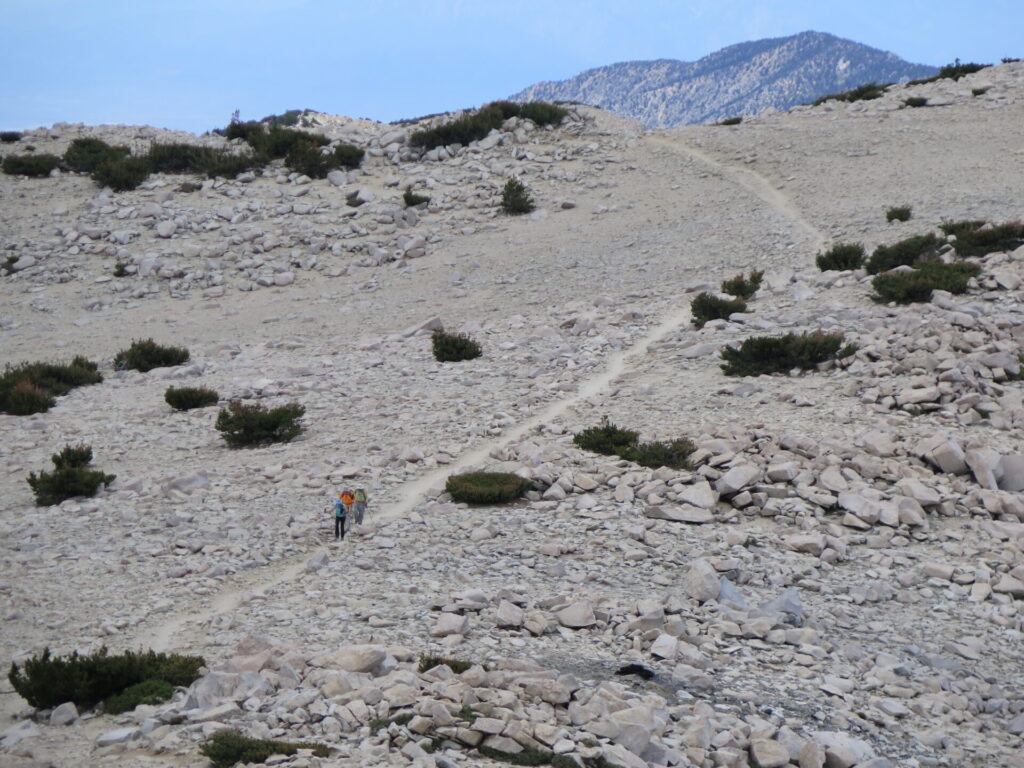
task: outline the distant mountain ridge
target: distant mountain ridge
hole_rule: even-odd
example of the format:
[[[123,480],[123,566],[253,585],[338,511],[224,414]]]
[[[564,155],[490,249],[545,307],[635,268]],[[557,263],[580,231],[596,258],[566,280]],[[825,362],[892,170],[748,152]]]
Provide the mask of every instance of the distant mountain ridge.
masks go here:
[[[871,82],[895,82],[930,76],[938,72],[938,67],[907,62],[893,54],[825,33],[810,31],[787,37],[757,40],[729,46],[692,63],[669,59],[623,62],[588,70],[568,80],[536,83],[509,98],[516,101],[543,100],[578,101],[637,119],[652,128],[712,121],[735,116],[757,114],[769,108],[783,110],[812,101],[817,97]]]

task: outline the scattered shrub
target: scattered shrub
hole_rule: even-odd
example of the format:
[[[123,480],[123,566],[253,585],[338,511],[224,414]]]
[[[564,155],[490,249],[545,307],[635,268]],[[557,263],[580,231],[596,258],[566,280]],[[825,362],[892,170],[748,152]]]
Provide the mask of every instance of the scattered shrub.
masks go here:
[[[147,372],[155,368],[175,366],[188,361],[190,357],[188,350],[183,347],[168,347],[160,345],[151,339],[133,341],[130,347],[117,353],[114,359],[114,367],[118,370],[137,370],[141,372]]]
[[[204,148],[198,146],[182,143],[159,144],[154,142],[145,157],[153,173],[182,173],[193,172],[198,169],[200,161]]]
[[[347,144],[341,144],[334,148],[333,157],[339,167],[344,167],[348,169],[354,169],[359,167],[365,156],[365,151],[353,145]]]
[[[134,190],[147,179],[150,172],[150,166],[145,158],[127,156],[122,158],[108,159],[98,164],[91,173],[91,179],[101,187],[108,187],[117,192]]]
[[[907,85],[915,85],[931,83],[943,79],[950,79],[957,81],[963,76],[977,72],[992,65],[989,64],[961,63],[958,58],[954,63],[945,66],[941,68],[938,74],[927,78],[922,78],[908,81]]]
[[[908,221],[911,217],[912,208],[909,206],[898,206],[896,207],[890,207],[886,213],[886,218],[887,222],[898,221],[904,222]]]
[[[722,292],[744,300],[749,299],[756,293],[762,282],[764,271],[751,271],[746,279],[742,274],[724,281],[721,285]]]
[[[236,139],[241,139],[252,145],[251,139],[257,134],[265,132],[263,127],[258,121],[246,121],[244,122],[233,119],[223,131],[223,135],[229,140]]]
[[[150,679],[128,687],[120,693],[109,697],[104,701],[104,708],[108,714],[114,715],[130,711],[143,704],[158,704],[172,698],[175,688],[165,680],[157,679]]]
[[[127,266],[123,261],[118,260],[115,264],[113,271],[113,276],[118,278],[127,276],[129,274],[127,270]]]
[[[725,126],[729,126],[741,124],[743,118],[740,116],[734,117],[726,118],[720,121],[718,125]]]
[[[517,178],[510,178],[503,187],[500,209],[507,215],[519,215],[531,212],[536,208],[526,187]]]
[[[175,410],[184,411],[214,405],[219,401],[218,393],[211,389],[199,387],[169,387],[165,392],[165,401]]]
[[[957,238],[953,245],[958,255],[962,257],[977,256],[984,256],[992,252],[1011,251],[1024,244],[1024,223],[1018,221],[1005,223],[1000,225],[984,226],[969,228],[965,227],[957,232]]]
[[[873,100],[881,97],[893,83],[881,84],[872,82],[867,84],[859,86],[853,89],[833,94],[827,94],[816,99],[811,105],[816,106],[832,100],[852,103],[853,102],[864,100]]]
[[[473,359],[481,356],[482,352],[481,346],[467,334],[453,333],[446,332],[442,327],[432,331],[432,351],[436,360],[442,362],[458,362]]]
[[[885,302],[894,302],[902,304],[930,301],[933,290],[944,290],[954,294],[962,294],[967,291],[969,279],[980,273],[979,265],[964,263],[944,263],[936,261],[918,261],[913,271],[878,274],[871,283],[876,293],[875,300]]]
[[[200,752],[210,760],[213,768],[229,768],[239,763],[263,763],[273,755],[293,756],[300,749],[311,749],[317,757],[328,757],[330,753],[328,746],[310,742],[290,742],[268,739],[255,739],[245,736],[237,730],[223,730],[216,733],[200,746]]]
[[[945,220],[940,224],[940,228],[945,235],[959,238],[972,231],[984,226],[987,222],[983,220],[961,220],[957,221]]]
[[[427,655],[420,658],[418,667],[418,671],[422,673],[426,672],[435,667],[442,665],[446,665],[456,674],[460,674],[466,671],[474,665],[471,662],[443,657],[431,656]]]
[[[907,97],[903,102],[906,107],[917,108],[928,106],[928,99],[923,97]]]
[[[446,490],[455,501],[473,504],[497,504],[512,501],[521,497],[532,486],[529,481],[515,474],[487,472],[473,472],[450,476],[446,482]]]
[[[190,193],[198,191],[202,189],[202,184],[190,181],[186,181],[178,186],[177,191],[183,193]]]
[[[0,378],[0,411],[14,415],[26,415],[46,411],[55,404],[55,397],[63,395],[77,387],[102,382],[103,378],[98,372],[96,364],[81,356],[76,356],[69,365],[38,362],[6,367]]]
[[[563,108],[544,102],[535,102],[520,104],[504,101],[498,101],[483,106],[475,112],[434,128],[414,132],[409,139],[409,145],[428,149],[455,144],[465,145],[486,137],[491,130],[500,128],[503,122],[510,117],[517,116],[532,120],[539,125],[559,124],[569,112]]]
[[[250,132],[246,140],[257,154],[269,159],[285,158],[298,144],[312,144],[316,146],[326,146],[330,141],[323,135],[287,128],[272,127],[266,131]]]
[[[689,457],[697,447],[689,440],[685,438],[678,438],[669,442],[656,441],[639,443],[627,447],[624,454],[619,454],[624,458],[635,463],[648,468],[656,469],[664,466],[675,469],[690,469]]]
[[[63,163],[69,169],[76,172],[91,173],[101,163],[122,158],[130,154],[130,150],[125,146],[112,146],[99,139],[93,138],[78,138],[73,140],[64,154]]]
[[[210,178],[220,177],[233,179],[242,173],[258,168],[261,164],[261,159],[255,155],[247,154],[236,154],[226,150],[210,149],[198,155],[196,170]],[[191,191],[201,188],[201,185],[193,185],[194,189],[185,191]],[[183,188],[189,184],[182,184]]]
[[[625,459],[650,468],[665,466],[673,468],[689,468],[688,456],[696,449],[693,443],[684,437],[668,442],[654,442],[642,443],[638,441],[639,433],[631,430],[621,429],[613,424],[605,417],[599,426],[588,428],[574,435],[573,443],[582,449],[605,455],[617,455]]]
[[[89,708],[138,684],[150,680],[161,680],[173,686],[189,686],[199,675],[199,670],[204,664],[203,657],[158,653],[151,650],[110,655],[104,646],[98,652],[80,656],[77,651],[66,657],[52,658],[48,648],[24,663],[23,669],[12,663],[8,678],[17,693],[36,709],[47,709],[71,700],[81,709]]]
[[[13,143],[19,141],[22,137],[22,133],[15,131],[0,131],[0,142],[7,143]]]
[[[891,246],[878,246],[866,263],[865,267],[868,273],[872,275],[887,271],[899,266],[911,266],[919,260],[926,258],[933,258],[937,253],[941,243],[934,234],[930,233],[926,235],[915,236],[905,239]]]
[[[56,168],[60,165],[60,158],[51,154],[39,154],[37,155],[8,155],[3,159],[2,168],[4,173],[10,175],[19,175],[33,177],[46,177]]]
[[[1013,63],[1018,62],[1022,60],[1021,58],[1013,57],[1001,57],[1001,64]]]
[[[550,764],[552,756],[550,752],[538,750],[529,746],[523,747],[521,751],[513,753],[486,746],[480,745],[476,750],[483,756],[513,765],[522,766],[537,766]]]
[[[743,341],[739,347],[726,346],[721,353],[724,363],[721,367],[724,373],[731,376],[746,376],[787,372],[795,368],[810,369],[824,362],[849,356],[857,350],[852,344],[842,348],[843,334],[818,331],[804,334],[790,333],[780,337],[751,337]]]
[[[412,192],[411,187],[407,187],[403,195],[404,204],[408,207],[413,207],[431,202],[429,196],[420,195]]]
[[[247,405],[239,401],[231,401],[226,409],[220,410],[215,425],[216,429],[221,432],[226,443],[233,448],[288,442],[301,434],[304,428],[300,421],[305,412],[305,408],[297,403],[293,403],[269,409],[259,404]]]
[[[331,156],[323,154],[320,147],[310,142],[299,142],[292,147],[285,158],[285,165],[291,170],[313,178],[325,178],[329,172],[336,167]]]
[[[990,89],[990,87],[981,87],[972,89],[972,96],[976,97],[981,96],[988,92]]]
[[[865,250],[862,244],[851,244],[837,243],[827,251],[816,256],[816,263],[821,271],[836,270],[853,270],[858,269],[863,265],[865,257]]]
[[[69,498],[94,496],[100,485],[108,485],[117,477],[89,468],[92,458],[92,448],[85,445],[75,446],[67,445],[60,453],[53,455],[51,459],[55,467],[54,473],[42,471],[38,474],[31,472],[26,480],[32,488],[37,506],[49,506],[58,504]]]
[[[738,298],[730,300],[721,298],[706,292],[701,292],[691,303],[691,311],[695,328],[702,328],[708,321],[716,319],[727,319],[734,313],[747,311],[747,303],[742,299]]]

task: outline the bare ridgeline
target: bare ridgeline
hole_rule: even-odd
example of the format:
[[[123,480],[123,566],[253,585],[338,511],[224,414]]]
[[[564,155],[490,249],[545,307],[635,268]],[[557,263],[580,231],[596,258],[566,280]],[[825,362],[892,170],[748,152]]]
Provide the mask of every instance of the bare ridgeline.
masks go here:
[[[144,127],[60,125],[2,138],[0,338],[4,359],[0,512],[2,653],[17,665],[1,693],[0,761],[5,767],[231,765],[240,759],[284,766],[786,766],[1024,766],[1024,485],[1022,364],[1024,65],[1014,63],[721,125],[652,133],[603,111],[570,105],[564,113],[497,104],[451,128],[451,114],[392,126],[304,111],[199,137]],[[369,494],[366,518],[335,545],[330,500],[359,486]]]

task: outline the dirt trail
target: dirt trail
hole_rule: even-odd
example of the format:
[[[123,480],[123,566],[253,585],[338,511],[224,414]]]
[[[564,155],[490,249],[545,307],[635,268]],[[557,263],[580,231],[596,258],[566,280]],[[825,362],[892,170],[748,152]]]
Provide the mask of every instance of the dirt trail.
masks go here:
[[[825,249],[829,239],[825,234],[810,223],[787,195],[777,188],[766,178],[752,169],[738,166],[716,159],[704,151],[686,143],[681,137],[673,135],[663,136],[653,135],[648,137],[649,141],[657,145],[688,156],[706,165],[710,166],[724,178],[740,186],[761,200],[770,208],[793,223],[813,243],[815,252]]]
[[[443,484],[448,476],[485,461],[490,453],[522,438],[542,424],[556,419],[588,398],[602,391],[644,357],[650,345],[657,343],[691,320],[689,306],[676,308],[629,347],[611,355],[602,371],[581,384],[575,393],[550,404],[540,412],[508,429],[502,434],[461,455],[456,461],[433,470],[400,486],[397,500],[382,509],[370,509],[372,523],[390,522],[405,516],[419,504],[427,491]],[[238,609],[247,593],[262,592],[292,580],[302,573],[308,560],[317,550],[309,550],[229,585],[207,603],[205,608],[196,613],[178,613],[152,630],[140,632],[134,644],[159,650],[181,647],[181,634],[189,624],[203,625],[215,616]],[[764,177],[752,170],[734,166],[716,159],[676,138],[652,136],[648,139],[658,145],[689,156],[713,168],[725,178],[747,190],[795,226],[821,250],[828,239],[804,218],[792,201]]]

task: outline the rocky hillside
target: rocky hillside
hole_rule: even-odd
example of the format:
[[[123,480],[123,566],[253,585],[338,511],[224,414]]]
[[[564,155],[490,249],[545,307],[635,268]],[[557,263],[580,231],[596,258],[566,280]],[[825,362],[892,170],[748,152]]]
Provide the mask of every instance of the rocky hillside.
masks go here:
[[[416,129],[309,113],[307,129],[367,150],[361,166],[314,180],[275,162],[232,179],[155,172],[134,191],[101,190],[88,176],[58,170],[43,178],[0,175],[0,344],[5,362],[95,360],[104,380],[63,394],[47,412],[0,415],[0,660],[22,665],[38,653],[153,648],[203,656],[199,679],[120,714],[66,700],[38,710],[0,681],[0,764],[7,768],[209,766],[199,749],[223,732],[317,744],[267,761],[282,768],[445,768],[547,763],[558,768],[834,768],[1024,768],[1024,370],[1024,245],[1013,235],[985,253],[966,253],[967,234],[1024,218],[1017,189],[1024,170],[1024,62],[920,86],[892,88],[875,100],[804,107],[727,126],[703,125],[655,133],[605,111],[578,106],[555,128],[512,117],[482,140],[425,151],[411,140]],[[875,302],[876,279],[862,268],[821,272],[814,257],[838,240],[874,249],[933,234],[930,258],[971,272],[960,293],[938,289],[913,304]],[[726,376],[722,356],[751,337],[822,331],[843,336],[849,355],[766,375]],[[236,151],[239,142],[135,127],[59,124],[0,145],[0,154],[61,153],[74,138],[96,136],[143,154],[152,142],[180,141]],[[96,495],[37,507],[27,480],[67,443],[91,444],[95,468],[118,477]],[[305,432],[287,443],[232,450],[214,426],[229,401],[268,406],[302,404]],[[646,442],[692,440],[686,464],[668,467],[583,449],[573,436],[607,419]],[[529,484],[523,498],[505,505],[457,503],[445,489],[448,476],[473,470],[515,473]],[[754,270],[764,278],[745,308],[697,326],[691,302]],[[324,510],[333,494],[360,483],[370,492],[368,518],[335,543]],[[133,338],[188,347],[189,361],[140,373],[114,364]],[[479,358],[444,364],[431,355],[432,328],[469,333],[484,349]],[[165,389],[185,385],[215,389],[220,402],[182,413],[165,404]],[[502,216],[499,191],[517,177],[538,204],[529,216]],[[923,268],[900,264],[887,279],[910,279]],[[886,221],[889,206],[910,206],[910,219]],[[405,189],[430,199],[406,206]],[[947,235],[949,221],[977,221]]]
[[[565,100],[598,106],[637,120],[652,128],[713,121],[734,116],[755,115],[768,109],[783,110],[812,101],[818,97],[870,82],[896,82],[931,76],[938,70],[934,67],[906,62],[893,54],[820,32],[807,31],[790,37],[758,40],[730,46],[694,62],[667,60],[625,62],[588,70],[568,80],[535,84],[510,97],[515,100]]]

